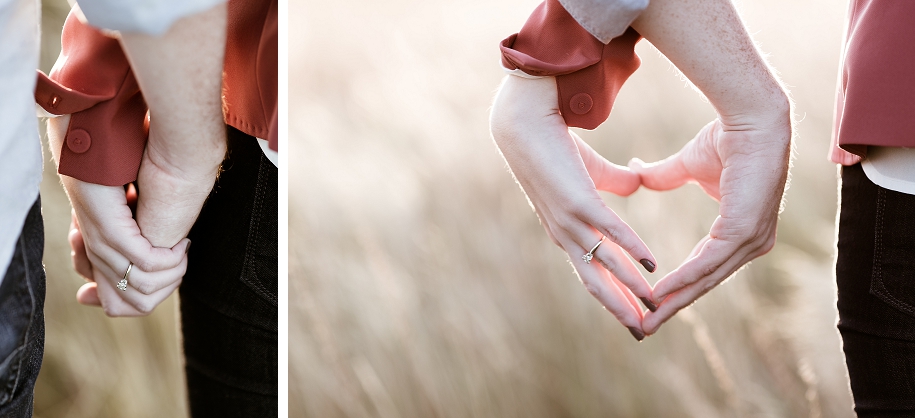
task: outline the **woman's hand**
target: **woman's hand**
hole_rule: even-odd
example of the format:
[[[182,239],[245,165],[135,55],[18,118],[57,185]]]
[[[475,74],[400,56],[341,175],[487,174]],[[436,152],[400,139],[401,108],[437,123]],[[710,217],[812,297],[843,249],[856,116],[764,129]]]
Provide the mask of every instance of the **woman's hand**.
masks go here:
[[[170,248],[156,248],[142,235],[128,204],[128,194],[123,187],[105,186],[83,182],[67,176],[62,176],[61,180],[73,208],[70,238],[74,268],[90,282],[82,286],[77,294],[78,302],[89,305],[101,305],[108,316],[140,316],[148,314],[160,303],[169,296],[180,283],[187,266],[186,252],[191,242],[185,238]],[[48,120],[48,136],[56,161],[69,121],[69,115]],[[117,284],[122,280],[131,262],[133,264],[125,291],[117,290]]]
[[[651,288],[627,254],[638,260],[650,271],[654,271],[657,262],[647,247],[633,230],[605,205],[598,193],[598,189],[625,196],[638,189],[641,181],[636,173],[608,162],[568,129],[557,107],[557,90],[554,78],[529,79],[507,76],[493,104],[490,123],[493,137],[515,178],[524,191],[552,241],[565,251],[586,289],[640,341],[645,335],[642,329],[643,312],[636,298],[647,301],[652,297]],[[582,257],[603,237],[607,237],[594,253],[594,263],[587,263]]]

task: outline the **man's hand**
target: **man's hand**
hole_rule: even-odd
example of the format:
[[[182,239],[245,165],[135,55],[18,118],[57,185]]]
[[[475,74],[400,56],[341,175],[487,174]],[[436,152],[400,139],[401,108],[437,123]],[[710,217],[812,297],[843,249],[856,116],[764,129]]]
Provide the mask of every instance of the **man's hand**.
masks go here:
[[[638,339],[644,338],[642,327],[643,312],[636,297],[648,302],[651,296],[651,287],[628,257],[627,253],[653,271],[656,265],[655,259],[647,247],[633,230],[605,205],[598,193],[598,189],[625,196],[638,189],[640,182],[637,174],[607,161],[567,128],[558,108],[555,78],[525,79],[509,76],[504,82],[495,100],[491,115],[491,130],[494,139],[517,181],[527,196],[552,241],[565,251],[586,289]],[[582,257],[603,237],[607,237],[594,253],[594,262],[586,263]]]
[[[651,334],[657,331],[661,324],[726,279],[751,260],[768,252],[775,244],[777,219],[788,170],[789,146],[785,140],[787,127],[774,124],[769,130],[753,131],[734,130],[717,120],[707,125],[678,153],[660,162],[647,165],[638,160],[630,161],[630,168],[639,174],[644,187],[656,190],[672,190],[688,182],[697,183],[709,196],[720,202],[720,214],[713,224],[708,235],[699,242],[683,264],[656,283],[653,294],[656,301],[662,301],[657,311],[646,315],[643,321],[644,332]]]
[[[133,33],[121,33],[121,42],[150,110],[149,138],[138,176],[139,195],[137,217],[143,235],[157,246],[170,247],[188,234],[214,184],[226,151],[226,135],[222,104],[222,81],[226,34],[226,4],[222,3],[206,11],[179,20],[162,36]]]
[[[770,250],[775,242],[777,218],[788,172],[792,132],[790,104],[786,94],[754,44],[730,0],[652,0],[648,8],[631,25],[670,60],[709,100],[719,115],[719,120],[708,125],[676,155],[661,163],[645,168],[635,161],[630,167],[640,173],[643,184],[649,188],[670,189],[689,181],[697,182],[710,196],[720,201],[720,215],[713,224],[708,235],[700,241],[684,263],[657,283],[654,290],[655,302],[663,299],[657,311],[646,315],[642,326],[647,334],[655,333],[662,323],[730,276],[746,263]]]

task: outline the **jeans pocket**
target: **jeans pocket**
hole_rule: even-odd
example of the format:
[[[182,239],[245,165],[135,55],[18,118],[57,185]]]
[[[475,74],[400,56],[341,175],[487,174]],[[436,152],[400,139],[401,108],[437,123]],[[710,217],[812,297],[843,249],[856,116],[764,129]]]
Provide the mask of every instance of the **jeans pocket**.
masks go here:
[[[278,301],[278,170],[265,156],[261,154],[251,219],[251,223],[245,249],[245,254],[241,280],[256,293],[276,308]]]
[[[874,262],[870,292],[892,307],[915,318],[915,244],[915,196],[890,190],[879,188],[877,196],[875,235]]]

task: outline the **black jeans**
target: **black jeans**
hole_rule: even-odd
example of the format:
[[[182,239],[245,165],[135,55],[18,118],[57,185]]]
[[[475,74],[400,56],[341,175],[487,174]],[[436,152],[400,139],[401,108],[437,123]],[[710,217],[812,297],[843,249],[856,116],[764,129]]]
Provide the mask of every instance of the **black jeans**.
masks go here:
[[[915,417],[915,196],[884,189],[870,182],[859,164],[843,168],[837,263],[836,269],[838,293],[839,329],[843,339],[843,347],[858,417]]]
[[[45,297],[45,274],[42,262],[44,243],[44,232],[39,199],[34,204],[27,215],[23,228],[16,244],[12,260],[4,275],[0,290],[0,362],[0,417],[31,417],[33,409],[34,386],[41,366],[44,349],[45,330],[43,309]]]
[[[220,176],[189,236],[192,242],[187,273],[180,288],[181,312],[190,409],[192,417],[276,417],[278,411],[278,170],[263,154],[255,139],[229,127],[228,132],[228,153]]]

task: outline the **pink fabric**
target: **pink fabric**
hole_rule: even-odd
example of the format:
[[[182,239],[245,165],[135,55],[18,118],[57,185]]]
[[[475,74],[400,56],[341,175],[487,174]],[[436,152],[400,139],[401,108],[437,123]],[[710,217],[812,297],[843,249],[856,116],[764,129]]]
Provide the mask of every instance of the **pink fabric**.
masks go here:
[[[528,74],[538,76],[556,76],[558,92],[558,106],[567,126],[594,129],[608,118],[619,89],[641,63],[633,48],[642,37],[631,27],[622,35],[605,45],[586,30],[565,10],[558,0],[546,0],[536,8],[519,33],[510,36],[501,42],[502,65],[511,70],[518,69]]]
[[[62,30],[62,55],[48,76],[39,72],[35,93],[36,102],[52,115],[72,114],[61,153],[59,173],[87,182],[113,186],[126,184],[136,180],[146,143],[148,130],[147,107],[119,41],[82,22],[71,12]],[[276,151],[278,146],[278,71],[278,13],[276,1],[256,1],[230,0],[228,6],[228,31],[223,86],[223,99],[226,123],[250,135],[268,140],[269,148]]]
[[[850,6],[848,30],[837,95],[832,144],[829,155],[831,161],[845,165],[854,164],[866,155],[867,146],[915,147],[915,1],[885,0],[853,0]]]

